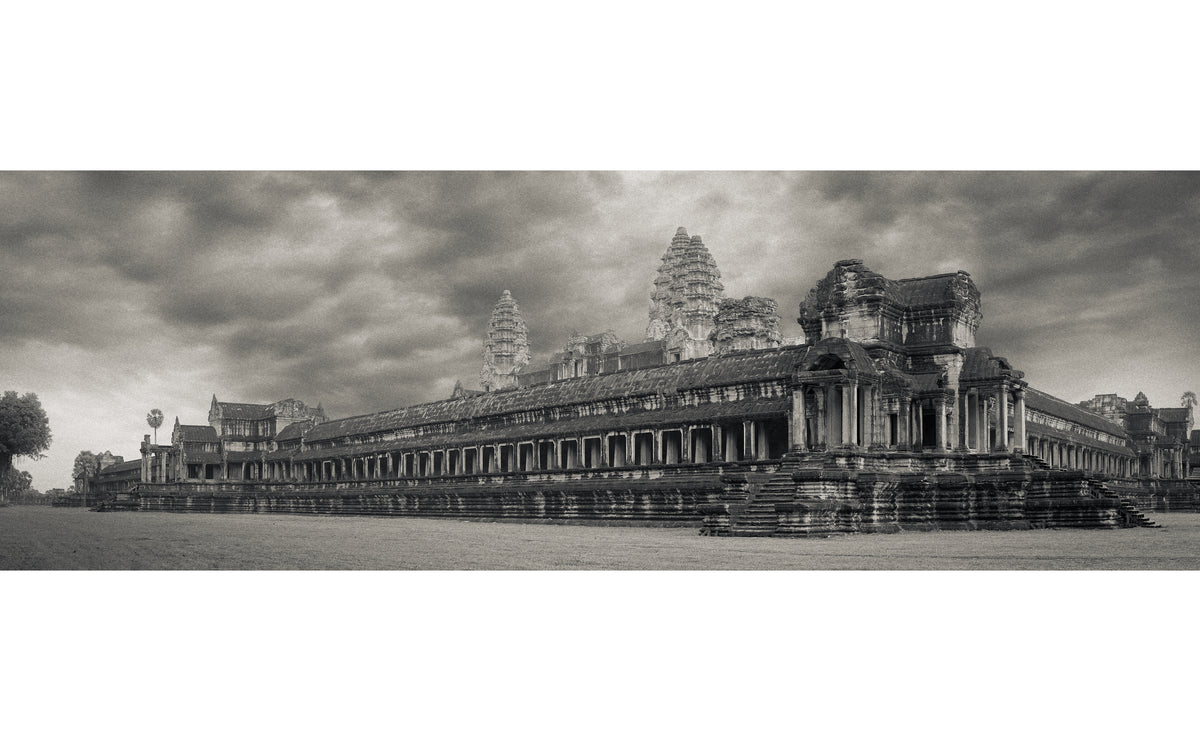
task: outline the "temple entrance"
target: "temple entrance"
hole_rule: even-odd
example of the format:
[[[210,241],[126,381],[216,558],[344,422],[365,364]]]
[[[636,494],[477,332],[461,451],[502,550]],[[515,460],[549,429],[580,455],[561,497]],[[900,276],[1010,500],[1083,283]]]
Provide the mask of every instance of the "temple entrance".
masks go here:
[[[653,462],[653,434],[648,432],[634,433],[634,465],[641,466],[648,465]]]
[[[932,447],[936,444],[936,427],[938,420],[938,415],[935,409],[927,403],[923,402],[921,406],[920,425],[920,437],[922,449]]]
[[[671,465],[680,463],[682,452],[682,432],[678,430],[663,431],[661,436],[663,452],[662,452],[664,464]]]
[[[601,466],[601,455],[602,451],[600,438],[584,438],[583,463],[584,468],[596,468]]]
[[[626,458],[627,436],[623,434],[612,435],[608,439],[608,455],[609,465],[613,467],[622,467],[626,465]]]
[[[570,469],[578,467],[579,456],[578,449],[578,442],[575,440],[562,440],[559,445],[560,453],[561,468]]]
[[[548,470],[558,467],[555,465],[554,442],[542,442],[538,444],[539,452],[539,467],[543,470]]]
[[[747,426],[740,423],[732,423],[721,426],[723,457],[724,462],[734,462],[747,458],[745,446],[745,434]],[[753,425],[749,425],[749,429],[754,430]]]
[[[713,436],[711,428],[705,427],[703,428],[694,428],[691,432],[690,444],[691,456],[692,463],[707,463],[712,461],[712,442]]]
[[[760,438],[758,448],[758,457],[774,460],[782,457],[789,448],[788,433],[788,423],[786,418],[764,420],[757,425],[760,430]]]

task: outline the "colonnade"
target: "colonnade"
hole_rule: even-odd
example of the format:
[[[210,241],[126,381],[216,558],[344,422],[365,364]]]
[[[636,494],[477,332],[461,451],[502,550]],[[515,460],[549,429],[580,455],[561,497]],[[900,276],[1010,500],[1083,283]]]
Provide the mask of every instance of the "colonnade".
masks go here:
[[[340,455],[335,447],[326,456],[311,450],[299,461],[267,461],[263,481],[337,482],[545,471],[764,460],[780,457],[786,450],[786,421],[782,416],[776,419],[758,419],[668,427],[606,431],[589,434],[426,449],[386,450],[354,455]]]
[[[1031,435],[1028,441],[1028,452],[1036,456],[1052,467],[1082,470],[1118,477],[1136,475],[1132,468],[1134,462],[1132,457],[1119,455],[1082,444]]]
[[[969,388],[962,392],[950,389],[920,394],[902,394],[892,400],[884,400],[877,385],[847,378],[799,385],[793,396],[791,440],[793,447],[803,450],[825,449],[849,446],[888,448],[902,450],[969,451],[980,452],[1003,451],[1021,447],[1017,442],[1026,439],[1024,389],[1003,384],[991,389]],[[1010,394],[1013,407],[1011,441],[1008,432]],[[990,401],[999,415],[994,425],[988,414]],[[1003,429],[1006,434],[992,434]]]

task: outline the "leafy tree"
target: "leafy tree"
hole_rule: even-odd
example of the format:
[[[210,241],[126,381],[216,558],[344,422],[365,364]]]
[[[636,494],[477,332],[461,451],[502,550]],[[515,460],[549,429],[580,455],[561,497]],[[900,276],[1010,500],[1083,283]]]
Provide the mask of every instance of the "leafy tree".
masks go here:
[[[1190,409],[1197,405],[1197,396],[1195,392],[1190,390],[1184,392],[1180,401],[1181,405]]]
[[[32,475],[25,471],[19,471],[14,468],[0,474],[0,503],[4,503],[11,499],[19,501],[32,490]]]
[[[31,392],[20,396],[14,391],[5,391],[0,400],[0,474],[10,471],[13,457],[23,456],[35,459],[42,457],[42,453],[49,448],[52,439],[48,419],[36,394]]]
[[[87,478],[95,474],[98,464],[98,459],[96,455],[90,451],[81,451],[75,458],[72,477],[72,480],[78,480],[82,478]]]
[[[164,416],[161,410],[156,408],[149,411],[147,418],[147,423],[154,429],[155,443],[157,446],[157,430],[163,423]]]

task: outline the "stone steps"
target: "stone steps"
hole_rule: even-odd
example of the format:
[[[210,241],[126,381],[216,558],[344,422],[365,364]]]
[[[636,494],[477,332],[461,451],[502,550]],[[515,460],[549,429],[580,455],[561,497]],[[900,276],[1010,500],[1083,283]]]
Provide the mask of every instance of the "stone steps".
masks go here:
[[[803,454],[793,450],[783,457],[779,468],[767,481],[746,505],[742,512],[731,518],[730,535],[745,537],[769,537],[775,535],[779,524],[779,517],[776,504],[790,502],[795,499],[796,488],[792,476],[793,472],[799,468]]]

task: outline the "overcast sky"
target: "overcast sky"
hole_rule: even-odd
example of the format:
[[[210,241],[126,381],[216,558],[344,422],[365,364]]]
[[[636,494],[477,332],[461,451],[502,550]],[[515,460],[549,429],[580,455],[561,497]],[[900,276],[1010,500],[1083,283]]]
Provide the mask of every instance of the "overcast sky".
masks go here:
[[[1200,318],[1200,176],[1188,173],[545,173],[45,173],[0,173],[0,386],[40,395],[55,441],[45,461],[16,461],[40,489],[68,486],[73,457],[83,448],[135,458],[149,408],[158,407],[167,416],[158,440],[168,439],[173,420],[204,425],[210,399],[264,403],[294,396],[338,418],[448,397],[456,380],[477,388],[483,338],[491,308],[504,289],[511,290],[525,317],[535,364],[560,348],[572,330],[590,334],[610,328],[629,343],[642,340],[654,274],[677,226],[701,235],[722,272],[727,295],[775,297],[785,326],[794,328],[798,302],[838,259],[855,257],[889,278],[905,278],[964,268],[982,291],[984,316],[977,342],[1010,359],[1035,387],[1074,402],[1108,391],[1131,397],[1142,389],[1156,406],[1177,404],[1181,391],[1200,388],[1195,362]]]

